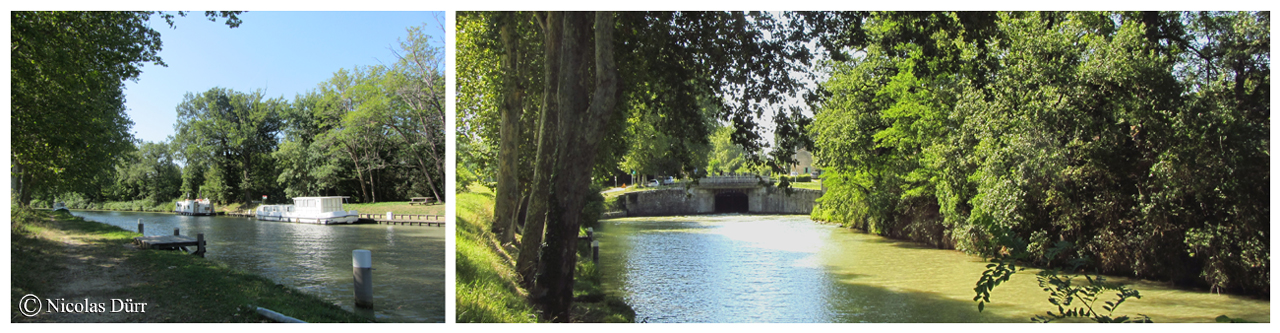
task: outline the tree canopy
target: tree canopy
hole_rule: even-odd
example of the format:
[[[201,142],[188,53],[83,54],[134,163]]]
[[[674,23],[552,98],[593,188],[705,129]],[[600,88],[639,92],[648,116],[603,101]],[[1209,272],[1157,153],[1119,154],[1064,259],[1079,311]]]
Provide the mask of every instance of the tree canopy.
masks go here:
[[[1033,262],[1053,266],[1071,258],[1091,258],[1096,270],[1265,294],[1269,289],[1269,171],[1269,62],[1267,12],[1128,12],[920,13],[871,13],[862,20],[862,38],[844,45],[845,53],[827,65],[832,78],[822,84],[825,95],[811,128],[816,159],[830,172],[815,217],[864,228],[880,234],[914,239],[985,255],[1024,251]],[[1074,256],[1047,256],[1053,244],[1064,241],[1074,244]]]
[[[109,172],[117,158],[133,148],[133,139],[128,130],[132,123],[124,111],[123,80],[136,80],[145,63],[164,66],[158,54],[162,46],[160,34],[148,25],[153,12],[11,12],[11,70],[12,172],[15,176],[15,197],[25,206],[37,192],[49,194],[78,189],[102,173]],[[229,27],[239,26],[238,12],[206,12],[210,20],[224,16]],[[172,27],[172,14],[161,14]]]

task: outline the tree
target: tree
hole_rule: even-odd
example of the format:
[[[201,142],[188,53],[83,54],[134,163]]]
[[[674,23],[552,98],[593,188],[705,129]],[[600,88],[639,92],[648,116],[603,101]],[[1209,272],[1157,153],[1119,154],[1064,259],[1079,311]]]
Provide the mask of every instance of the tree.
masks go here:
[[[136,200],[147,200],[153,203],[163,202],[180,196],[179,192],[182,180],[181,171],[174,161],[173,155],[168,144],[164,142],[159,143],[143,142],[133,151],[125,154],[117,164],[116,169],[115,182],[112,199],[129,201]]]
[[[798,48],[787,46],[785,34],[772,35],[762,32],[780,26],[773,16],[766,14],[681,12],[639,13],[564,13],[560,24],[550,23],[558,13],[538,14],[531,21],[526,14],[459,13],[459,137],[466,136],[468,147],[488,147],[498,140],[495,131],[514,129],[509,123],[520,124],[520,135],[509,136],[538,146],[536,150],[517,145],[502,144],[498,154],[537,151],[536,157],[517,159],[517,165],[530,165],[534,170],[533,184],[532,189],[549,188],[549,194],[532,196],[517,267],[527,282],[534,267],[546,267],[534,277],[532,291],[547,320],[568,321],[577,234],[582,210],[592,175],[607,175],[617,168],[632,142],[625,136],[632,131],[628,119],[642,119],[651,124],[653,130],[679,143],[665,146],[680,170],[688,174],[706,164],[694,156],[710,131],[704,111],[715,110],[715,117],[737,124],[734,141],[750,146],[756,161],[764,160],[762,139],[754,132],[755,120],[799,86],[798,80],[786,74],[798,60],[809,56]],[[538,110],[538,116],[499,124],[505,96],[522,96],[522,111]],[[495,210],[498,220],[506,217],[505,211],[520,207],[518,196],[498,196],[496,205],[508,208]],[[517,185],[530,180],[524,177],[498,177],[498,187]],[[545,221],[545,250],[538,252],[538,221]],[[490,157],[483,155],[460,164],[480,165],[483,171]],[[503,59],[511,60],[512,48],[519,50],[517,66],[499,65]],[[514,26],[505,26],[497,17],[519,17]],[[550,176],[548,184],[539,179],[540,169]],[[795,121],[794,117],[781,117],[775,112],[775,121]],[[515,27],[512,33],[502,34],[503,27]],[[547,199],[545,216],[541,211],[543,197]],[[538,91],[543,86],[542,94],[511,93]],[[516,218],[494,226],[512,225]],[[536,23],[539,31],[526,23]]]
[[[520,195],[518,175],[518,144],[522,133],[520,120],[523,109],[523,99],[526,88],[522,83],[520,40],[517,34],[518,25],[526,21],[524,13],[500,13],[496,19],[498,26],[498,33],[504,53],[500,56],[503,75],[500,93],[502,100],[498,105],[498,112],[500,120],[499,129],[501,133],[499,148],[496,199],[494,214],[495,219],[493,229],[499,236],[499,241],[505,244],[513,242],[515,233],[517,214],[519,210]]]
[[[811,128],[816,156],[832,171],[815,217],[831,219],[887,236],[908,238],[989,256],[1024,251],[1028,262],[1049,266],[1062,265],[1064,258],[1097,257],[1089,269],[1253,292],[1269,290],[1269,282],[1264,282],[1269,232],[1264,226],[1266,181],[1267,113],[1268,54],[1263,13],[1086,12],[982,13],[920,12],[916,13],[868,13],[859,22],[864,34],[830,65],[831,79],[823,83],[824,97]],[[1048,249],[1065,240],[1075,252],[1053,260]]]
[[[159,33],[147,26],[152,12],[11,12],[11,19],[11,118],[13,127],[11,156],[15,195],[20,205],[27,205],[35,192],[59,193],[77,190],[78,184],[91,184],[95,177],[110,172],[113,162],[134,145],[128,130],[132,123],[124,112],[123,80],[136,80],[144,63],[165,66],[158,54],[162,45]],[[205,12],[211,20],[221,17],[227,18],[226,24],[233,28],[239,25],[238,12]],[[160,14],[172,26],[172,14]]]
[[[242,93],[223,88],[213,88],[201,94],[186,94],[182,103],[177,107],[178,115],[175,142],[187,160],[206,161],[221,172],[220,177],[226,183],[220,184],[239,194],[239,200],[252,201],[255,189],[261,193],[272,190],[277,177],[270,158],[278,143],[277,138],[282,127],[280,115],[288,103],[280,98],[264,100],[262,92]]]
[[[560,33],[563,37],[558,65],[560,70],[556,101],[558,107],[560,140],[557,144],[556,172],[551,180],[553,190],[547,220],[546,242],[551,245],[543,255],[543,260],[548,269],[536,278],[535,294],[543,294],[540,300],[545,316],[555,321],[568,321],[572,295],[573,277],[577,262],[577,240],[580,215],[588,188],[590,174],[594,161],[599,134],[614,112],[617,103],[618,73],[613,54],[614,14],[610,12],[598,12],[593,15],[589,13],[565,13]],[[585,63],[589,58],[595,65],[594,84],[589,86]],[[588,57],[594,53],[594,59]]]
[[[394,88],[394,92],[402,106],[394,107],[384,122],[399,135],[400,143],[407,155],[417,166],[426,183],[428,191],[441,202],[445,201],[443,186],[445,147],[445,112],[444,75],[440,67],[444,65],[443,48],[430,45],[431,39],[417,27],[411,27],[408,31],[408,39],[401,42],[401,49],[404,53],[398,55],[400,60],[388,75],[388,79],[395,81],[387,85]]]
[[[719,126],[714,130],[712,135],[709,140],[711,145],[705,169],[709,174],[728,173],[737,173],[746,172],[744,157],[745,153],[742,147],[732,142],[730,136],[734,130],[730,127],[726,126]]]
[[[544,38],[544,51],[545,63],[543,71],[544,79],[541,113],[538,125],[538,137],[534,175],[525,225],[522,234],[520,251],[517,259],[516,270],[524,287],[533,287],[537,267],[541,253],[551,190],[551,181],[557,154],[554,150],[558,145],[558,136],[557,124],[559,120],[557,99],[544,97],[558,95],[560,48],[562,29],[556,28],[562,26],[563,13],[555,12],[537,13],[537,19]]]
[[[329,108],[320,94],[314,91],[297,95],[290,107],[285,109],[281,116],[284,125],[282,142],[272,156],[278,164],[279,175],[276,182],[283,187],[286,195],[290,197],[332,195],[333,189],[337,188],[347,172],[346,166],[341,159],[331,158],[323,144],[318,143],[317,139],[324,133],[338,126],[340,118]]]

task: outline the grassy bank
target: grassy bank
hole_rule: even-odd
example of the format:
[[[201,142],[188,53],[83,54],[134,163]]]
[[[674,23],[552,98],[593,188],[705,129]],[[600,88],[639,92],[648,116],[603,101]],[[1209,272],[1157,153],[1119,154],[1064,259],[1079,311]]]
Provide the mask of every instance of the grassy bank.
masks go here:
[[[88,221],[67,214],[13,209],[12,213],[11,317],[14,322],[262,322],[268,320],[256,314],[254,306],[267,308],[309,322],[367,322],[371,320],[344,310],[319,298],[273,282],[266,278],[233,270],[213,261],[176,251],[137,250],[129,243],[139,234],[106,224]],[[42,313],[31,318],[19,314],[19,300],[28,293],[44,299],[64,298],[69,302],[88,299],[90,303],[105,303],[109,311],[114,305],[112,299],[130,300],[134,303],[146,303],[145,312],[95,313]]]
[[[175,201],[169,201],[153,202],[149,200],[118,201],[106,202],[92,202],[78,199],[65,201],[64,203],[68,209],[93,210],[128,211],[157,212],[174,212]],[[52,208],[53,202],[36,200],[29,205],[33,208],[48,209]]]
[[[456,299],[457,309],[457,322],[538,322],[537,312],[527,299],[528,292],[519,286],[518,279],[514,266],[515,253],[509,253],[500,246],[495,235],[488,228],[493,222],[494,194],[481,186],[472,186],[470,192],[456,195],[457,213]],[[600,288],[600,276],[587,256],[588,260],[580,260],[575,278],[575,298],[582,300],[575,303],[573,310],[574,322],[633,322],[635,312],[617,297],[605,294]]]
[[[403,214],[444,215],[446,205],[440,203],[436,203],[429,205],[411,205],[406,201],[401,202],[383,202],[367,204],[344,204],[345,210],[356,210],[361,214],[384,214],[389,211],[395,214]]]

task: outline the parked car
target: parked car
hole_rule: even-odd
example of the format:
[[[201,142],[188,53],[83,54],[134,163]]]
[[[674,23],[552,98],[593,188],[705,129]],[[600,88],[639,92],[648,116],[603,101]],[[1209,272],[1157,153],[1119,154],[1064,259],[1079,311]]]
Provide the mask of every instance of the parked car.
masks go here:
[[[674,177],[670,177],[670,176],[662,180],[662,184],[665,185],[670,185],[675,183],[675,181]]]
[[[647,185],[647,186],[656,187],[660,185],[658,181],[659,180],[651,180]]]

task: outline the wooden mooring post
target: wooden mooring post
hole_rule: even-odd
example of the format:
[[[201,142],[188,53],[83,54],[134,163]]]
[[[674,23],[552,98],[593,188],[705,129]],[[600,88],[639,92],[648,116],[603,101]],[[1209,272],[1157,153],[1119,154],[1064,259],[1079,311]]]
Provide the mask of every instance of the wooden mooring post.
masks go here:
[[[198,256],[203,258],[206,251],[206,245],[203,233],[197,233],[197,250],[194,254]]]
[[[137,228],[139,234],[144,234],[144,226],[142,220],[143,219],[138,219],[138,223]]]
[[[588,227],[586,230],[586,240],[591,241],[591,264],[600,265],[600,241],[595,241],[595,228]]]
[[[598,266],[599,256],[599,244],[598,240],[594,240],[591,242],[592,254],[592,258],[593,264],[597,264]]]

